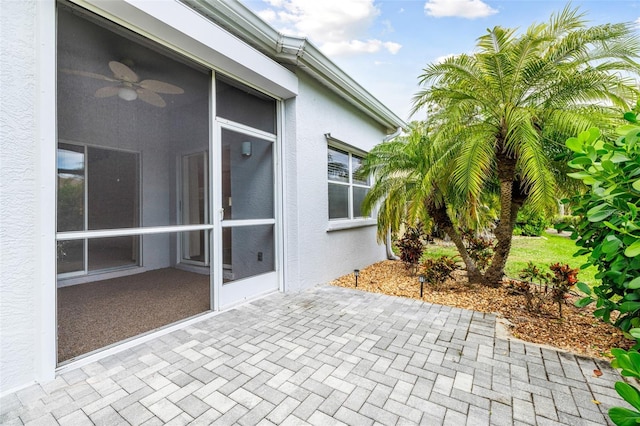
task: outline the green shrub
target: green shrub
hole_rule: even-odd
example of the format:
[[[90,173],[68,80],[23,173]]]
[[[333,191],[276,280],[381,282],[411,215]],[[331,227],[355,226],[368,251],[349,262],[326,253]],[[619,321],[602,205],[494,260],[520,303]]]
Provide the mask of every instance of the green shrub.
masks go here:
[[[535,212],[526,206],[519,210],[516,221],[516,224],[514,230],[514,235],[531,236],[541,236],[550,225],[550,221],[542,214]]]
[[[570,215],[565,215],[563,216],[556,216],[553,220],[554,229],[558,230],[558,233],[566,230],[572,230],[582,218],[578,216]]]
[[[425,277],[425,282],[437,288],[448,279],[451,278],[454,271],[461,268],[456,259],[456,256],[445,256],[447,255],[436,258],[428,258],[424,260],[423,265],[425,269],[424,275]]]
[[[612,421],[618,426],[637,425],[640,421],[640,391],[635,387],[623,381],[618,381],[615,385],[616,392],[636,410],[620,407],[613,407],[609,409],[608,414]],[[625,351],[621,349],[612,349],[611,353],[616,357],[611,364],[613,368],[620,368],[622,376],[640,379],[640,355],[636,350]]]
[[[570,177],[580,180],[591,189],[585,194],[573,197],[574,213],[585,218],[574,225],[572,237],[580,248],[576,255],[588,255],[588,263],[598,268],[597,277],[602,283],[592,289],[585,285],[577,284],[587,296],[577,302],[577,306],[584,306],[595,301],[597,308],[593,314],[607,322],[614,321],[614,325],[635,338],[640,337],[640,253],[640,216],[638,212],[640,204],[640,127],[637,120],[640,104],[634,111],[625,114],[625,118],[633,124],[617,129],[618,139],[614,142],[602,140],[599,129],[593,128],[567,140],[566,146],[573,151],[573,159],[567,164],[576,170]],[[612,316],[615,311],[620,313]]]
[[[475,263],[477,268],[482,271],[483,271],[487,268],[491,261],[494,251],[493,251],[495,243],[494,239],[480,235],[476,235],[475,231],[469,230],[462,230],[462,237],[468,253]]]

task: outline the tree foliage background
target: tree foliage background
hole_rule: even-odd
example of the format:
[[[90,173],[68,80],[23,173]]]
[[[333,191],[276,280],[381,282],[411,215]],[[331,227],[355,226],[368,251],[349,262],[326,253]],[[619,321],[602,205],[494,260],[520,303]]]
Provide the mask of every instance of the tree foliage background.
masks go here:
[[[374,184],[363,205],[366,212],[379,205],[379,231],[398,230],[403,221],[428,220],[447,234],[455,244],[464,262],[469,280],[498,286],[504,273],[518,211],[526,204],[535,212],[554,208],[559,194],[576,188],[576,182],[566,178],[566,163],[561,157],[569,153],[563,142],[569,137],[594,126],[608,129],[637,93],[633,78],[623,76],[637,74],[640,42],[631,23],[611,24],[588,27],[583,14],[577,9],[568,6],[544,23],[532,25],[520,34],[516,29],[495,27],[479,38],[474,54],[463,54],[427,66],[419,78],[422,88],[414,98],[414,112],[427,111],[427,120],[412,125],[405,137],[376,147],[367,157],[362,172],[374,174]],[[497,200],[497,219],[493,231],[497,241],[490,265],[483,273],[470,257],[461,237],[461,225],[478,224],[483,212],[491,211],[491,199]]]

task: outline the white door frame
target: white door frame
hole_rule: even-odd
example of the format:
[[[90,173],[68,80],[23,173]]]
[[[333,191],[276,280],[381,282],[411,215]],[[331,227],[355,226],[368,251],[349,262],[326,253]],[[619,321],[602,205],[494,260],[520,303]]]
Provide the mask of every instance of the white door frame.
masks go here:
[[[214,165],[211,169],[216,169],[213,191],[213,211],[218,213],[213,216],[215,235],[213,249],[214,254],[212,263],[219,266],[213,272],[217,288],[216,309],[220,310],[261,296],[282,289],[282,242],[281,185],[279,136],[266,132],[229,120],[216,117],[214,134],[217,142],[213,153],[212,160]],[[222,164],[222,129],[229,130],[272,142],[274,187],[274,217],[266,219],[236,220],[224,220],[224,211],[222,205],[222,182],[221,178]],[[274,225],[274,271],[269,272],[226,283],[223,279],[223,247],[222,240],[223,228],[251,226],[258,225]],[[279,123],[280,114],[277,114]]]
[[[211,190],[210,192],[211,182],[210,176],[211,172],[209,150],[204,151],[200,150],[191,152],[183,152],[178,154],[177,163],[178,163],[177,172],[177,211],[178,216],[183,224],[185,223],[185,212],[190,211],[185,205],[185,195],[186,189],[185,174],[185,160],[189,157],[196,155],[202,155],[204,162],[204,223],[209,225],[211,216],[210,206]],[[210,239],[205,236],[203,261],[197,261],[188,259],[183,256],[184,250],[184,233],[179,233],[177,240],[177,263],[205,267],[210,266]]]

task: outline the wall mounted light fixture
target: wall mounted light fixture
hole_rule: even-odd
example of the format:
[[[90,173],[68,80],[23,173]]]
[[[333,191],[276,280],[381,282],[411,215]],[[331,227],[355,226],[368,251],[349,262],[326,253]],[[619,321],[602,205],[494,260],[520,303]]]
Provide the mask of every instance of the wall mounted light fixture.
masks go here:
[[[242,156],[246,157],[250,157],[252,154],[252,142],[248,141],[243,141],[242,144],[241,148]]]

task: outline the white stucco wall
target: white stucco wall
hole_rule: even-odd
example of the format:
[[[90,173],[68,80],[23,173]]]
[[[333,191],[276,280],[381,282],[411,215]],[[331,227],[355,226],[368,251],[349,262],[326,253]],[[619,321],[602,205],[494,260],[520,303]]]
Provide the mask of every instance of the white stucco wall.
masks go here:
[[[53,379],[55,363],[55,282],[55,219],[51,212],[55,210],[55,77],[54,70],[55,40],[54,1],[21,0],[17,1],[0,1],[0,145],[0,395],[38,380]],[[299,96],[284,102],[284,183],[285,267],[286,289],[296,291],[326,281],[385,258],[385,247],[376,243],[374,226],[329,232],[327,185],[327,142],[323,134],[328,133],[366,152],[384,138],[385,129],[301,72]],[[271,74],[275,83],[279,78],[289,94],[298,89],[297,80],[278,65]],[[162,154],[162,162],[173,161],[176,152]],[[67,139],[82,141],[83,135],[68,134]],[[159,223],[167,224],[166,216]]]
[[[335,278],[384,259],[386,254],[384,245],[376,243],[376,225],[329,232],[327,166],[327,141],[324,135],[329,132],[334,137],[354,147],[366,152],[382,141],[387,130],[305,74],[299,73],[299,95],[295,103],[295,135],[287,134],[285,166],[289,177],[286,201],[288,227],[287,280],[288,290],[297,291]],[[291,126],[291,119],[287,113],[287,123]]]
[[[0,303],[0,394],[18,386],[34,380],[34,355],[36,327],[37,296],[36,292],[38,275],[36,261],[38,254],[37,240],[38,206],[37,192],[38,182],[37,174],[36,93],[36,80],[37,59],[35,55],[36,33],[36,1],[0,1],[0,8],[0,110]]]

